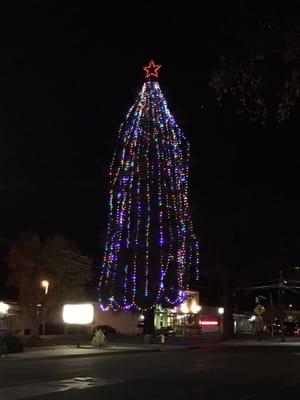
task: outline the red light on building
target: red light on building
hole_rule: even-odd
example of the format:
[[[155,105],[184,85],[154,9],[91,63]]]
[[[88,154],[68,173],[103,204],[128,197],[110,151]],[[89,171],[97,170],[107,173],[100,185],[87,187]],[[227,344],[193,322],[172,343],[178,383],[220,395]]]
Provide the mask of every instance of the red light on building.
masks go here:
[[[199,323],[201,326],[218,326],[219,324],[220,323],[216,320],[200,320]]]

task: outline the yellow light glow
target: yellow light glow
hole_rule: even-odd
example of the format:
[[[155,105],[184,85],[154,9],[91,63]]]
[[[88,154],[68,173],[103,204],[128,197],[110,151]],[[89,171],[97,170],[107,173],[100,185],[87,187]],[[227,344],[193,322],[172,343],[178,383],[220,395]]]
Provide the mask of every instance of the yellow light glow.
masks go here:
[[[180,311],[183,313],[188,313],[189,311],[188,305],[186,303],[182,303],[180,306]]]
[[[94,317],[94,308],[92,304],[67,304],[63,306],[63,321],[68,324],[82,324],[82,325],[91,323],[93,321]]]
[[[9,305],[1,301],[0,304],[0,313],[5,314],[8,312],[9,306]]]
[[[195,314],[201,311],[201,306],[197,304],[194,302],[191,306],[191,312]]]
[[[47,280],[43,280],[41,281],[41,285],[45,290],[45,294],[49,293],[48,292],[49,285],[49,281]]]
[[[224,308],[223,307],[219,307],[218,309],[218,313],[221,315],[225,314],[224,313]]]

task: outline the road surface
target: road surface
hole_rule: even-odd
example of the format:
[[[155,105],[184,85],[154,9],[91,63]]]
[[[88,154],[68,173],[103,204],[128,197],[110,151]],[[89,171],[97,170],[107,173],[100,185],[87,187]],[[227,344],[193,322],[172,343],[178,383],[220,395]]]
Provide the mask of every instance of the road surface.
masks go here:
[[[275,400],[285,398],[298,399],[300,391],[300,346],[295,345],[291,346],[261,346],[257,347],[237,346],[233,347],[216,345],[203,350],[186,350],[133,354],[110,355],[69,359],[53,359],[18,361],[0,359],[0,400],[30,399],[41,400],[92,399],[111,400],[136,400],[183,400],[192,398],[204,400],[216,399],[265,400]]]

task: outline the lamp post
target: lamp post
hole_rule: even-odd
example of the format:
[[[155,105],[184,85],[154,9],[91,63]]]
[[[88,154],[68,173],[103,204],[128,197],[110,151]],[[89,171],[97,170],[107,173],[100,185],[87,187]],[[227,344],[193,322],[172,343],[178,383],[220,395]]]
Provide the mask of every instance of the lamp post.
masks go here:
[[[280,281],[278,291],[279,307],[280,317],[281,337],[281,341],[283,342],[285,341],[284,326],[284,310],[283,297],[285,286],[288,282],[284,278],[284,271],[291,270],[295,270],[299,271],[300,267],[298,266],[295,266],[291,267],[287,267],[283,269],[280,269]]]
[[[283,342],[285,341],[284,328],[284,313],[283,300],[284,286],[286,281],[284,281],[283,275],[283,271],[281,268],[280,273],[280,284],[278,290],[279,309],[280,317],[281,336],[281,341]]]
[[[41,283],[42,288],[44,288],[44,295],[46,296],[48,293],[49,285],[49,281],[47,280],[42,280]],[[46,322],[45,321],[45,305],[44,305],[43,309],[43,313],[42,330],[42,335],[45,335]]]

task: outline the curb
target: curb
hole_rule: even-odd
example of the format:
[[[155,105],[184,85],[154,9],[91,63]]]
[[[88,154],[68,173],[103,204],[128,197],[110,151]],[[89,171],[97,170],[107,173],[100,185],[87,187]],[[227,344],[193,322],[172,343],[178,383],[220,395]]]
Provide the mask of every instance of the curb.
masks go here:
[[[47,356],[32,357],[20,358],[10,358],[10,357],[9,353],[6,357],[2,357],[1,360],[14,361],[21,361],[23,362],[37,360],[37,361],[44,360],[54,360],[70,358],[69,359],[75,358],[90,357],[108,356],[126,354],[135,354],[142,353],[155,352],[159,352],[162,350],[158,349],[139,349],[139,350],[117,351],[112,351],[105,353],[101,352],[101,353],[79,354],[67,354],[63,355]]]

